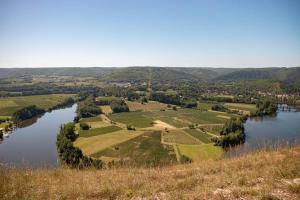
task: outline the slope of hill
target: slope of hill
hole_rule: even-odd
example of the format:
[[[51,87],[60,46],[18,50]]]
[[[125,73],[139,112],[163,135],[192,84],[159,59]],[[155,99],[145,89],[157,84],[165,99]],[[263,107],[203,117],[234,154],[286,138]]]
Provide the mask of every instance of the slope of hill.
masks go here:
[[[162,168],[121,168],[101,170],[89,170],[51,169],[34,170],[30,169],[11,169],[0,167],[0,195],[1,199],[221,199],[252,199],[275,200],[280,199],[285,200],[295,200],[300,198],[300,146],[288,149],[283,149],[269,152],[263,151],[241,157],[195,163],[187,165],[180,165]]]
[[[151,78],[153,82],[169,82],[188,81],[192,82],[215,81],[233,81],[256,80],[274,80],[279,81],[289,86],[292,85],[300,85],[300,67],[288,68],[224,68],[180,67],[126,67],[122,68],[102,67],[97,67],[83,68],[75,67],[73,68],[0,68],[0,79],[3,79],[11,77],[18,77],[39,75],[52,76],[50,75],[61,76],[67,76],[96,77],[100,80],[111,82],[147,82]]]
[[[297,67],[293,68],[257,68],[249,69],[251,68],[244,69],[240,69],[227,74],[216,77],[217,80],[255,80],[266,79],[284,81],[282,82],[291,83],[300,82],[300,67]]]

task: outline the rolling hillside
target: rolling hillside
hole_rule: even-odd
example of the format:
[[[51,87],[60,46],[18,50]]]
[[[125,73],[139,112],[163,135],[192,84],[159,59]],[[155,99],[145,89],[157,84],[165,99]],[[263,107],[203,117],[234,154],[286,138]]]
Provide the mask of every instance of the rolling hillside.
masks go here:
[[[128,67],[121,68],[102,67],[92,67],[90,68],[8,68],[0,68],[0,79],[12,77],[18,77],[40,75],[51,76],[49,75],[62,76],[66,76],[97,77],[101,80],[111,82],[147,82],[151,76],[152,82],[166,82],[189,81],[195,82],[208,81],[224,81],[259,80],[275,80],[291,85],[300,85],[300,67],[288,68],[205,68],[201,67],[197,68],[185,67]]]

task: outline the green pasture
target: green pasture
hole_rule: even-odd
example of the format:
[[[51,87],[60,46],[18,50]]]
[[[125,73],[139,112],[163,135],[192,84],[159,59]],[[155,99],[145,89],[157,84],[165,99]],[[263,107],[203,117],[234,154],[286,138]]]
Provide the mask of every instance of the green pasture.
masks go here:
[[[79,133],[79,137],[90,137],[99,135],[104,134],[105,134],[121,130],[123,129],[117,126],[106,126],[108,127],[95,128],[87,130],[80,130]]]

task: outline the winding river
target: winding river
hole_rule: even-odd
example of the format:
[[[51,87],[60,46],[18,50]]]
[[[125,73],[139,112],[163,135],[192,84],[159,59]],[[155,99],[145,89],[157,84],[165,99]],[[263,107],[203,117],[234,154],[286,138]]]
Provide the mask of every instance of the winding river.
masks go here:
[[[54,167],[58,165],[58,160],[56,146],[56,137],[59,131],[59,127],[63,124],[72,121],[76,115],[76,104],[72,105],[74,106],[48,112],[43,115],[34,123],[28,126],[22,128],[18,128],[13,131],[7,138],[5,136],[0,145],[0,163],[5,163],[6,165],[19,166],[26,166],[35,168],[42,167]]]
[[[32,120],[32,124],[23,128],[19,128],[13,131],[8,138],[4,138],[0,145],[0,163],[5,163],[5,165],[20,166],[26,166],[35,168],[48,167],[54,167],[59,166],[56,147],[56,138],[60,125],[72,121],[76,114],[76,104],[71,107],[48,112],[36,120]],[[227,151],[225,156],[234,156],[249,152],[263,148],[275,148],[279,146],[286,145],[300,144],[300,112],[288,111],[278,111],[277,116],[268,116],[257,118],[248,119],[245,124],[246,138],[245,144]]]

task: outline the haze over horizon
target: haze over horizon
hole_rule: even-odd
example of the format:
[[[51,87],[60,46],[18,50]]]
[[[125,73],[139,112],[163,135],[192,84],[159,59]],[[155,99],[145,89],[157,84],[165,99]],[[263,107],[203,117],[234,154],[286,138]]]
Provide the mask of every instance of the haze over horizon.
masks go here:
[[[147,1],[130,0],[126,1],[117,0],[105,1],[90,0],[86,1],[56,0],[27,1],[17,0],[0,0],[0,67],[118,67],[135,66],[222,67],[293,67],[300,66],[300,1],[294,0],[247,0],[243,1],[233,0],[222,1],[218,0],[184,1],[159,0]]]

